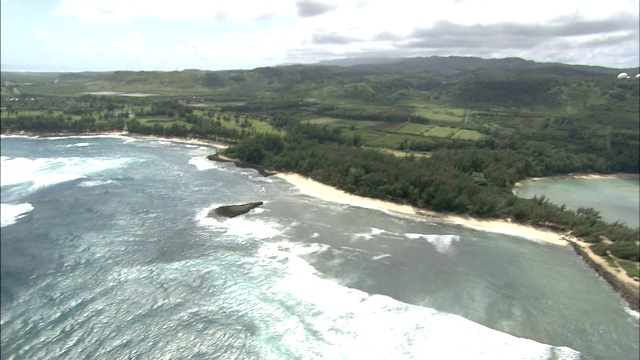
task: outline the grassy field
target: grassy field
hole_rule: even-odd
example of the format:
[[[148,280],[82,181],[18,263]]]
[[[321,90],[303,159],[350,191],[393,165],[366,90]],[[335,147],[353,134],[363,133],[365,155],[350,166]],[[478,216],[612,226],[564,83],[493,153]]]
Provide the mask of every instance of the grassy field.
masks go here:
[[[409,134],[416,135],[422,135],[431,127],[429,126],[424,124],[410,123],[405,123],[399,127],[394,130],[394,132],[399,133]]]
[[[633,262],[626,260],[618,259],[616,260],[619,266],[623,268],[630,277],[640,277],[640,271],[637,262]]]
[[[453,136],[453,135],[457,130],[457,128],[438,126],[432,126],[428,131],[424,133],[424,136],[435,137],[445,138]]]
[[[419,152],[405,151],[392,149],[384,148],[377,148],[378,150],[382,152],[391,154],[397,157],[405,157],[409,156],[422,157],[430,157],[432,153],[428,152]]]
[[[414,115],[424,117],[433,120],[446,122],[459,123],[465,121],[466,110],[457,108],[448,108],[433,106],[427,107],[420,107],[415,109]]]
[[[478,140],[485,136],[484,135],[476,131],[472,130],[462,129],[458,129],[451,138],[463,140]]]
[[[378,121],[358,120],[353,120],[336,118],[326,117],[321,117],[305,121],[311,124],[322,125],[329,125],[333,127],[349,128],[356,129],[360,129],[369,128],[377,125],[382,123]]]

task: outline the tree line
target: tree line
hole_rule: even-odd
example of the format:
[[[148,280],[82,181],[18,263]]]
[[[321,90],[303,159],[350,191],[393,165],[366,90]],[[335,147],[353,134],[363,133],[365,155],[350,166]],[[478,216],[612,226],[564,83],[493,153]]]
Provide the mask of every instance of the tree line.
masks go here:
[[[571,232],[627,260],[638,261],[638,229],[631,229],[623,224],[605,222],[597,211],[591,208],[575,211],[551,203],[545,198],[524,199],[516,197],[511,190],[515,181],[531,176],[544,176],[575,171],[600,172],[607,170],[607,160],[596,155],[575,153],[534,144],[516,143],[511,150],[498,148],[482,148],[485,144],[438,150],[430,158],[417,158],[409,156],[402,158],[372,150],[357,148],[350,140],[342,138],[331,130],[317,126],[299,124],[291,127],[285,137],[270,135],[256,135],[226,149],[225,154],[243,161],[278,171],[295,172],[354,194],[412,205],[419,208],[486,218],[510,218],[518,222]],[[600,241],[602,235],[613,241],[610,245]]]

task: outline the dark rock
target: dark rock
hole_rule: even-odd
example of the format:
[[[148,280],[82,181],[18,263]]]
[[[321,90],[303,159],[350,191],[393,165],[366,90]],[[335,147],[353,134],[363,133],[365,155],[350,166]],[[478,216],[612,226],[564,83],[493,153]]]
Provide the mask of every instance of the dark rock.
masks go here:
[[[220,154],[216,153],[208,156],[207,155],[207,159],[218,162],[229,162],[234,163],[237,167],[242,168],[248,168],[256,170],[261,175],[265,177],[272,176],[278,173],[273,171],[268,170],[261,166],[248,163],[235,159],[229,158]]]
[[[230,218],[238,216],[244,214],[257,207],[263,205],[263,202],[254,202],[250,203],[235,205],[231,205],[221,206],[217,208],[210,211],[208,215],[210,217],[221,216]]]

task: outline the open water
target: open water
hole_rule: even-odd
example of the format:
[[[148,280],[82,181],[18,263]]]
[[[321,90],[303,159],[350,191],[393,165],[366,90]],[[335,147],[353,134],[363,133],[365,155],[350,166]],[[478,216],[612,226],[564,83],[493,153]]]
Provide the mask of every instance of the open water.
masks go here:
[[[568,209],[576,210],[581,207],[591,207],[597,210],[606,221],[611,222],[620,221],[633,228],[640,227],[640,178],[632,175],[608,178],[587,179],[561,178],[552,178],[526,182],[515,190],[517,196],[528,198],[539,197],[543,195],[550,201],[558,205],[566,205]]]
[[[47,138],[2,136],[1,146],[2,223],[1,234],[1,359],[135,358],[146,359],[206,358],[245,359],[639,359],[639,319],[611,289],[568,248],[517,237],[480,231],[426,220],[320,201],[305,195],[283,179],[260,177],[255,171],[207,161],[205,157],[215,148],[156,140],[140,140],[127,137],[85,137]],[[205,217],[216,206],[262,200],[265,205],[237,218],[224,220]]]

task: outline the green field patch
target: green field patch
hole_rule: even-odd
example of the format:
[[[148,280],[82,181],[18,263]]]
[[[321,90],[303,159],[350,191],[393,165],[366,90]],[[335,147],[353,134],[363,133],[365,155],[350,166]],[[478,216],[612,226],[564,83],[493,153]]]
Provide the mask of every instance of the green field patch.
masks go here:
[[[374,127],[382,123],[378,121],[362,120],[356,120],[344,119],[328,117],[322,117],[306,121],[309,123],[317,125],[328,125],[332,127],[336,127],[356,129],[361,129]]]
[[[193,125],[185,121],[181,120],[177,120],[169,118],[138,118],[137,120],[143,125],[147,125],[151,126],[156,124],[160,124],[164,127],[168,127],[173,125],[174,124],[186,126],[187,128],[191,128]]]
[[[393,149],[385,148],[377,148],[377,150],[382,152],[391,154],[397,157],[407,157],[409,156],[422,157],[426,158],[431,156],[431,152],[419,152],[405,151]]]
[[[240,131],[244,129],[246,131],[254,131],[259,134],[273,134],[282,135],[285,133],[283,130],[277,129],[267,122],[254,118],[242,116],[237,117],[238,121],[236,124],[236,118],[229,115],[229,120],[221,120],[220,123],[223,127],[230,129],[234,129]]]
[[[485,136],[477,131],[464,129],[459,129],[452,137],[452,138],[462,140],[478,140]]]
[[[307,121],[311,124],[319,125],[332,124],[340,120],[336,118],[326,117],[320,117],[322,118],[318,118],[309,120]]]
[[[435,137],[439,137],[444,138],[452,136],[453,134],[457,129],[455,128],[439,126],[434,126],[424,133],[424,136]]]
[[[427,118],[431,120],[449,122],[454,122],[456,123],[465,121],[466,109],[454,108],[450,108],[430,107],[428,108],[419,108],[415,109],[414,115]]]
[[[629,277],[640,277],[639,263],[621,259],[616,259],[616,261],[620,267],[622,267],[625,271]]]
[[[252,127],[256,129],[256,133],[263,134],[271,134],[284,135],[284,131],[280,129],[277,129],[267,122],[252,118],[250,118],[249,121],[250,122]]]
[[[406,140],[419,140],[424,139],[420,136],[417,136],[405,134],[389,133],[380,131],[368,130],[355,130],[345,129],[341,132],[343,136],[348,139],[357,134],[361,137],[364,146],[371,147],[382,148],[397,149]]]
[[[394,132],[399,133],[411,134],[416,135],[421,135],[428,131],[430,127],[429,126],[424,124],[410,123],[404,123],[399,127],[394,130]]]

